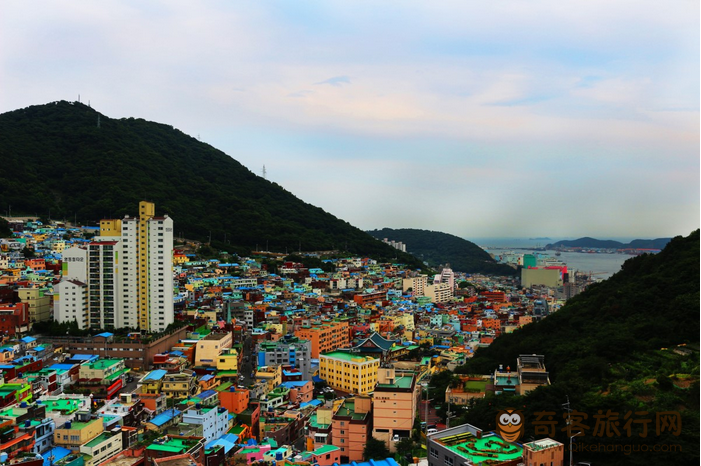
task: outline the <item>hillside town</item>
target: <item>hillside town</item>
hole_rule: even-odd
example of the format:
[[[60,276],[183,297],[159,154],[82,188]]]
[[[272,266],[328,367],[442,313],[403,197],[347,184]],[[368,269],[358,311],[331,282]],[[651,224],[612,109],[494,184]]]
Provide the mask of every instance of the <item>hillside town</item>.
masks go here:
[[[63,222],[8,218],[13,237],[0,239],[0,450],[9,463],[30,466],[212,466],[256,463],[330,466],[336,464],[379,466],[418,463],[434,466],[445,464],[564,464],[564,445],[548,437],[512,444],[480,426],[451,425],[451,414],[469,408],[472,399],[503,393],[524,394],[548,383],[547,355],[520,355],[515,368],[504,364],[483,375],[462,375],[437,398],[428,399],[433,380],[444,371],[452,371],[500,336],[548,316],[584,287],[566,267],[536,263],[534,256],[521,257],[522,277],[492,277],[454,272],[447,264],[431,274],[366,258],[317,253],[284,254],[258,250],[246,258],[225,252],[205,253],[208,245],[175,237],[174,219],[156,215],[156,205],[143,201],[135,216],[101,220],[98,226],[80,226]],[[380,458],[367,452],[374,443],[388,455]]]

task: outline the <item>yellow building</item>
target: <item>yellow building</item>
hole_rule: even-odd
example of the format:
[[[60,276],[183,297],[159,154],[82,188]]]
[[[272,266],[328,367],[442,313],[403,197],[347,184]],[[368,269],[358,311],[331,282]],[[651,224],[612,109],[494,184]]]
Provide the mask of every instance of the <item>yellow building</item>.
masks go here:
[[[238,353],[235,349],[229,348],[231,349],[224,350],[226,351],[218,356],[216,365],[218,371],[238,371]]]
[[[204,338],[198,341],[195,353],[195,366],[203,366],[216,367],[218,364],[218,360],[220,355],[223,351],[232,347],[233,341],[233,335],[230,331],[225,333],[211,333]]]
[[[18,291],[20,301],[29,305],[29,318],[30,322],[38,322],[50,320],[51,316],[50,312],[51,300],[51,296],[45,294],[46,289],[42,288],[20,288]]]
[[[268,390],[271,391],[276,387],[282,383],[282,370],[280,365],[273,365],[269,366],[262,366],[258,368],[255,374],[255,378],[258,379],[267,380]]]
[[[172,398],[179,399],[194,395],[198,392],[199,389],[194,374],[186,373],[179,373],[177,374],[168,374],[163,377],[162,382],[161,390],[167,397]]]
[[[120,219],[104,219],[100,221],[100,237],[121,237],[122,231],[122,223]]]
[[[369,356],[362,356],[348,352],[335,351],[335,352],[320,355],[319,377],[324,380],[330,386],[345,392],[357,394],[368,394],[374,390],[377,379],[377,375],[380,364],[380,359]]]
[[[90,419],[90,413],[78,413],[77,419],[86,419],[82,421],[69,421],[64,423],[62,427],[57,427],[54,432],[54,443],[59,446],[77,450],[80,446],[95,438],[104,431],[103,418],[99,417],[95,419]]]

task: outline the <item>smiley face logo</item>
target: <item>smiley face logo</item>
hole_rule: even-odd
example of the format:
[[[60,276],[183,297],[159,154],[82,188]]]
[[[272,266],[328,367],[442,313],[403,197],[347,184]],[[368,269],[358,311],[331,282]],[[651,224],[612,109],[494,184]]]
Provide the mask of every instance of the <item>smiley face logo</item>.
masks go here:
[[[523,435],[525,427],[523,420],[523,413],[519,410],[515,410],[512,408],[508,408],[497,413],[497,420],[496,424],[498,433],[502,438],[508,442],[512,443],[518,440]]]

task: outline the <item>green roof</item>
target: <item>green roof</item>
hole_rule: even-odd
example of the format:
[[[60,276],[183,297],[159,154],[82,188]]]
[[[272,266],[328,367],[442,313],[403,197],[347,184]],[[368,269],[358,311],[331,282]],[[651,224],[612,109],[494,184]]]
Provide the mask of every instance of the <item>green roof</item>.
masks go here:
[[[84,422],[72,422],[70,429],[73,430],[80,430],[91,424],[99,421],[101,423],[103,422],[102,418],[98,418],[96,419],[91,419],[90,421]]]
[[[169,440],[163,443],[153,443],[146,448],[149,450],[154,450],[170,452],[179,453],[183,453],[190,449],[194,444],[192,443],[186,443],[183,439],[171,438]]]
[[[339,447],[332,445],[324,445],[313,451],[314,454],[319,455],[325,454],[330,452],[333,451],[339,450]]]
[[[412,383],[414,379],[413,375],[409,376],[403,375],[405,376],[399,376],[395,377],[395,380],[393,384],[382,384],[378,383],[376,388],[411,388]]]
[[[123,361],[122,359],[102,359],[88,365],[89,368],[99,370],[103,370],[110,367]]]
[[[108,380],[113,380],[122,375],[126,373],[130,372],[130,370],[129,368],[125,368],[118,371],[104,378]]]
[[[480,439],[470,438],[463,442],[452,445],[445,445],[445,447],[476,464],[484,462],[487,460],[496,460],[500,462],[517,459],[521,457],[524,449],[516,444],[509,444],[496,435],[488,435]],[[473,454],[473,452],[484,452],[485,450],[496,449],[499,447],[491,443],[496,441],[506,445],[511,453],[493,453],[494,457],[490,457]]]
[[[336,412],[335,415],[347,417],[351,417],[352,420],[361,420],[365,419],[368,415],[368,413],[355,413],[355,405],[354,401],[348,401],[346,400],[339,408]]]
[[[217,391],[228,391],[228,389],[234,384],[231,382],[226,382],[219,385],[214,388]]]
[[[80,408],[82,404],[79,400],[73,399],[60,399],[56,400],[42,400],[42,404],[45,406],[47,411],[74,411]]]
[[[87,443],[86,445],[91,448],[95,447],[101,443],[115,436],[111,434],[106,432],[103,432],[92,440]]]

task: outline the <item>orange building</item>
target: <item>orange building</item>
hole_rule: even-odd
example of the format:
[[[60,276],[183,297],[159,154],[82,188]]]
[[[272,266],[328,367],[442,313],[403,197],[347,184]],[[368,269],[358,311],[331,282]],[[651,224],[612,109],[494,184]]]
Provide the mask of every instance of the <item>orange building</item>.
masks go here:
[[[417,412],[418,403],[421,392],[416,383],[416,378],[413,372],[402,373],[390,368],[381,368],[378,372],[378,381],[373,394],[373,437],[385,442],[390,451],[394,453],[395,445],[394,438],[409,438]]]
[[[325,322],[318,326],[310,327],[303,327],[295,331],[295,336],[302,339],[311,341],[311,358],[319,358],[320,354],[332,351],[341,348],[348,347],[350,343],[350,328],[348,322],[339,322]]]
[[[216,388],[221,407],[225,408],[231,413],[240,414],[248,408],[250,397],[249,389],[241,389],[230,383],[225,383]]]
[[[372,402],[369,397],[357,396],[354,398],[349,398],[342,401],[332,418],[332,443],[341,449],[340,456],[343,463],[355,461],[363,461],[363,454],[365,446],[371,433],[372,417]]]
[[[564,446],[563,444],[549,438],[546,438],[523,444],[523,462],[527,465],[538,465],[543,464],[555,466],[564,466]]]
[[[145,408],[155,413],[155,414],[159,414],[167,409],[167,398],[165,394],[161,393],[140,393],[139,396],[140,401],[142,401]]]

